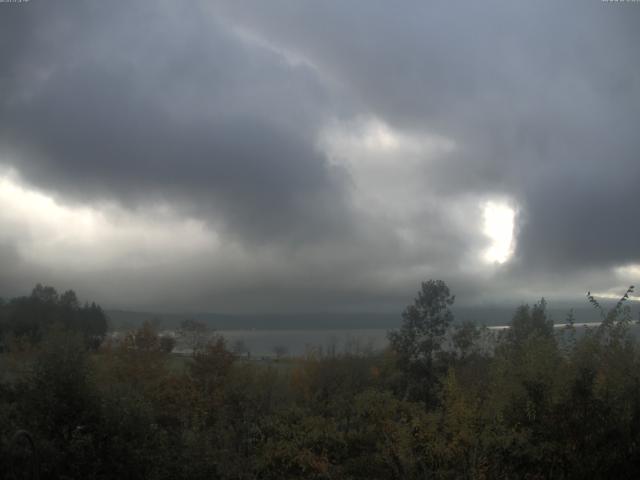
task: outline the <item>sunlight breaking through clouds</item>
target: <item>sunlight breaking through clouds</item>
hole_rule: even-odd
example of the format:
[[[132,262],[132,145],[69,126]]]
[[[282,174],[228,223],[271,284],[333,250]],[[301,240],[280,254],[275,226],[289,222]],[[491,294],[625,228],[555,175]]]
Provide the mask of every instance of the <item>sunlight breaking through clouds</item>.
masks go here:
[[[0,176],[0,241],[13,237],[21,238],[18,250],[25,260],[52,267],[63,266],[81,270],[88,268],[93,270],[108,266],[115,262],[130,267],[164,263],[209,250],[217,244],[217,236],[199,221],[187,218],[175,218],[165,206],[160,205],[154,209],[138,214],[124,211],[114,206],[105,206],[104,208],[64,205],[47,195],[22,184],[13,172]]]
[[[512,257],[514,250],[514,227],[515,213],[514,209],[503,203],[490,201],[485,204],[483,214],[484,220],[483,233],[490,239],[491,243],[490,247],[484,252],[484,260],[490,263],[497,263],[502,264],[506,262]]]
[[[540,8],[534,3],[502,5],[486,16],[487,5],[462,9],[450,3],[413,2],[399,8],[371,2],[196,2],[187,9],[175,3],[142,1],[117,9],[108,2],[33,2],[1,16],[3,87],[0,91],[0,284],[15,293],[37,281],[66,282],[71,286],[93,284],[97,301],[157,308],[200,305],[208,309],[291,310],[404,308],[407,293],[428,278],[446,279],[464,302],[524,301],[551,293],[583,301],[583,290],[617,293],[638,278],[640,224],[624,213],[636,202],[640,141],[634,126],[639,115],[639,63],[628,60],[637,56],[638,23],[628,8],[605,8],[598,2],[581,5],[555,2],[553,8]],[[15,169],[16,177],[4,179],[3,167]]]

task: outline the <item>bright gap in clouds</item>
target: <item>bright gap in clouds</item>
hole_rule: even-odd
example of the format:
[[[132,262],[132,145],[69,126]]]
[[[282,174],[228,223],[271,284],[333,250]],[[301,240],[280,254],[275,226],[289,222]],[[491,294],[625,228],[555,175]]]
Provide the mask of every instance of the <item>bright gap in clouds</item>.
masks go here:
[[[139,212],[128,212],[113,206],[105,206],[105,210],[95,207],[80,207],[61,204],[51,197],[21,184],[16,176],[10,173],[3,175],[0,171],[0,241],[18,241],[18,250],[23,259],[50,267],[85,269],[107,268],[116,265],[129,267],[160,264],[211,251],[218,243],[216,234],[210,230],[199,220],[180,218],[162,205]]]
[[[637,287],[640,280],[640,264],[636,263],[630,263],[632,264],[623,265],[613,269],[614,277],[615,278],[614,285],[606,290],[591,292],[595,298],[602,298],[610,300],[619,300],[630,285],[634,285]],[[630,301],[640,302],[640,295],[635,294],[628,297]]]
[[[484,256],[485,261],[492,263],[497,263],[502,264],[509,260],[513,254],[513,238],[515,213],[513,209],[506,204],[490,201],[485,204],[483,214],[484,219],[483,232],[491,241],[490,247],[485,251]]]

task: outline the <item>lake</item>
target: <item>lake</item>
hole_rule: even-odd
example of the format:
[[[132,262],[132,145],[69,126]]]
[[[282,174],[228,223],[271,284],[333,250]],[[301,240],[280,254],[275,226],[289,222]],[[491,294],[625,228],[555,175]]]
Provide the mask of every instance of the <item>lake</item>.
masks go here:
[[[346,350],[351,351],[362,351],[366,349],[381,350],[387,345],[387,329],[343,329],[329,330],[325,329],[311,330],[256,330],[219,330],[214,332],[223,336],[227,341],[228,347],[232,350],[237,342],[241,341],[252,356],[275,356],[275,350],[279,349],[281,354],[297,356],[302,355],[311,349],[316,349],[320,348],[324,351],[331,351],[342,352]],[[182,351],[186,353],[188,346],[177,344],[176,352]],[[165,331],[160,334],[173,334],[173,331]]]
[[[346,351],[355,353],[360,352],[382,350],[388,345],[387,335],[390,329],[376,328],[369,329],[227,329],[217,330],[213,333],[221,335],[226,339],[228,348],[233,350],[240,341],[247,352],[256,357],[272,357],[277,355],[296,356],[303,355],[311,350],[340,353]],[[180,353],[187,353],[191,352],[191,346],[180,340],[175,330],[164,330],[159,334],[174,337],[179,342],[173,352]],[[488,326],[487,331],[488,337],[483,341],[490,342],[499,331],[509,327],[501,326]],[[575,328],[579,331],[587,327],[592,329],[600,324],[596,322],[575,323]],[[555,324],[555,328],[560,331],[566,324]],[[637,324],[630,327],[635,334],[638,330]]]

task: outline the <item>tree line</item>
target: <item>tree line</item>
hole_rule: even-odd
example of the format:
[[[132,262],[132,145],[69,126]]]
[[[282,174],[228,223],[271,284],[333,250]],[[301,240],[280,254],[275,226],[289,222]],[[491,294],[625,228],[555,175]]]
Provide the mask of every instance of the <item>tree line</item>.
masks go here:
[[[17,297],[7,301],[0,298],[0,339],[4,348],[9,348],[8,344],[17,341],[25,341],[35,345],[40,342],[47,331],[56,325],[66,330],[76,332],[82,335],[87,344],[95,348],[100,345],[107,331],[107,318],[101,307],[94,302],[81,304],[73,290],[68,290],[60,295],[54,287],[37,284],[28,296]]]
[[[456,323],[450,308],[456,299],[443,281],[424,281],[414,302],[405,309],[398,329],[389,333],[389,347],[380,353],[355,348],[341,352],[310,352],[305,357],[277,362],[251,362],[231,351],[223,337],[213,335],[187,358],[169,354],[148,322],[116,345],[106,342],[93,351],[85,340],[85,332],[61,321],[40,336],[27,371],[0,383],[0,464],[8,476],[18,472],[10,435],[19,430],[29,431],[37,447],[42,478],[255,479],[529,479],[636,478],[640,472],[640,349],[632,331],[633,321],[628,301],[632,286],[612,309],[606,311],[590,294],[587,299],[602,312],[602,324],[596,328],[577,329],[570,314],[566,328],[554,330],[545,301],[516,308],[510,327],[498,335],[490,349],[482,343],[482,331],[477,325]],[[3,357],[19,356],[20,351],[8,351]]]

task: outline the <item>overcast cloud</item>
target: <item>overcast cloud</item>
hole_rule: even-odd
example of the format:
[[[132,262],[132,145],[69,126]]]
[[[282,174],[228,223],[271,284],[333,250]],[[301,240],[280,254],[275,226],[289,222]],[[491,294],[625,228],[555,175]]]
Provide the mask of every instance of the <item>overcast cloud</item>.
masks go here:
[[[621,293],[640,276],[640,224],[637,219],[640,177],[640,4],[596,1],[387,2],[379,1],[323,2],[278,1],[176,2],[143,0],[128,2],[32,0],[26,3],[0,3],[0,296],[19,295],[38,281],[73,289],[110,307],[168,310],[249,311],[366,311],[401,309],[425,279],[443,278],[466,304],[533,301],[538,297],[579,298],[586,290]],[[514,239],[503,257],[491,257],[492,239],[486,223],[494,212],[502,212],[502,239]]]

